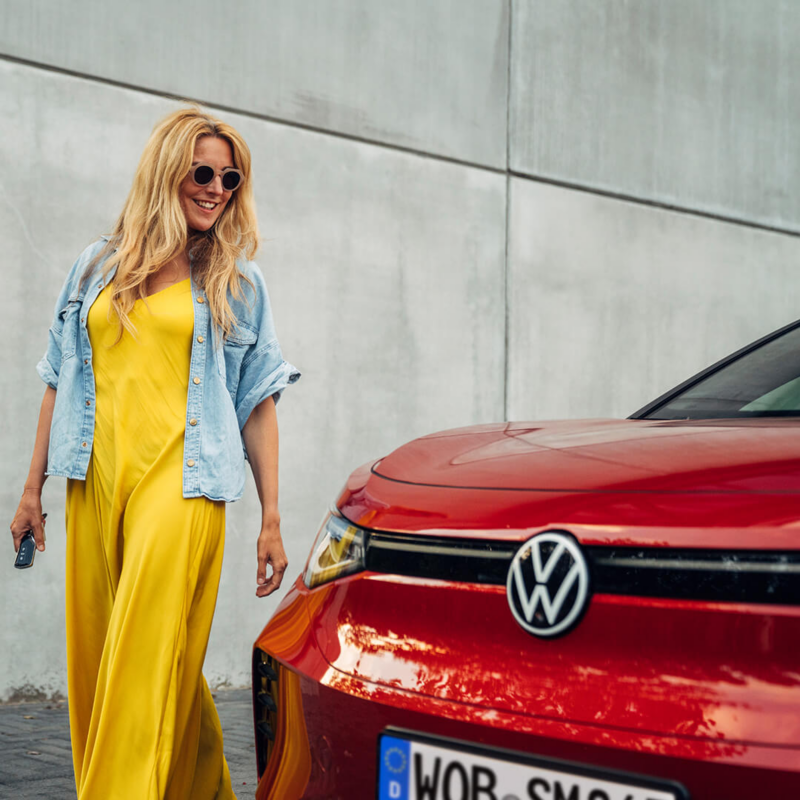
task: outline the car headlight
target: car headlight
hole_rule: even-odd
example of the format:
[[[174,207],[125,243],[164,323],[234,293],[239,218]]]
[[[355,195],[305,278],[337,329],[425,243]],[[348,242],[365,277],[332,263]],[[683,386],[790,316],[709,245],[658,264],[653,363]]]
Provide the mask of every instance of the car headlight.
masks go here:
[[[344,519],[333,510],[324,519],[314,544],[304,575],[304,582],[309,589],[336,579],[365,570],[365,532]]]

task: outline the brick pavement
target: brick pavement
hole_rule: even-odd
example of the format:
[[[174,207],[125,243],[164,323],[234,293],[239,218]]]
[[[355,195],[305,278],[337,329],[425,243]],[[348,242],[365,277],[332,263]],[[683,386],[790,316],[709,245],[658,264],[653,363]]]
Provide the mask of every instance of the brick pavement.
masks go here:
[[[0,706],[0,800],[74,800],[75,793],[66,703],[48,702]],[[256,773],[252,726],[251,695],[249,689],[220,690],[214,695],[224,733],[225,752],[231,772],[234,791],[240,800],[249,800],[253,797],[256,785]]]

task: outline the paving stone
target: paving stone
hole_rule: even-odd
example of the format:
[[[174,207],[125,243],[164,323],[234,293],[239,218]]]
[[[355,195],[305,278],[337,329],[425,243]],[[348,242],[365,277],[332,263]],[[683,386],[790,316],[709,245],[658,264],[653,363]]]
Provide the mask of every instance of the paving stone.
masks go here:
[[[68,709],[66,703],[26,703],[17,705],[0,706],[0,800],[33,800],[44,797],[48,800],[75,798],[74,778],[69,733]],[[257,782],[254,751],[251,694],[250,689],[218,690],[214,695],[223,730],[225,753],[230,769],[234,792],[240,800],[253,798]]]

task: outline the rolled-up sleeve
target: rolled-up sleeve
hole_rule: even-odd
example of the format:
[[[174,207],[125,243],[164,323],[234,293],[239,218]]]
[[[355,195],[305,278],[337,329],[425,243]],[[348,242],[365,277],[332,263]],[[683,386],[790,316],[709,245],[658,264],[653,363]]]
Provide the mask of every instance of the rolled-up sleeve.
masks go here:
[[[48,342],[46,352],[36,366],[37,372],[42,380],[53,389],[57,389],[61,360],[61,338],[60,333],[56,333],[54,326],[50,328],[48,336]]]
[[[266,284],[260,270],[252,263],[249,276],[255,285],[255,297],[252,307],[253,318],[257,328],[257,341],[249,347],[242,362],[236,395],[235,406],[239,428],[243,428],[254,408],[268,397],[273,396],[276,404],[284,389],[298,380],[301,374],[296,367],[284,360],[275,330]]]
[[[75,283],[76,276],[80,276],[86,262],[86,250],[74,263],[64,283],[54,306],[53,320],[48,333],[48,339],[46,351],[36,368],[39,375],[44,382],[53,389],[57,389],[62,360],[62,338],[64,319],[63,315],[69,303],[71,289]]]
[[[64,343],[62,339],[65,316],[71,301],[77,302],[77,293],[81,278],[91,261],[97,256],[108,241],[107,237],[102,237],[86,248],[74,262],[65,280],[54,306],[53,320],[48,333],[48,340],[46,352],[36,367],[38,374],[46,384],[52,388],[57,389],[61,368],[64,345],[73,343]]]

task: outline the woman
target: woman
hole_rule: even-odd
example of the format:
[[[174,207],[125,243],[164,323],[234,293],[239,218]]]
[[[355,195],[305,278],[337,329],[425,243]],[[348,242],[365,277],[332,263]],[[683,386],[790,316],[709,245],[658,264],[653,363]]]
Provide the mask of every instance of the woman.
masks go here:
[[[300,376],[280,355],[263,276],[250,260],[258,244],[249,150],[236,130],[192,107],[172,113],[155,128],[141,158],[131,190],[112,234],[86,249],[73,266],[57,302],[46,354],[37,368],[46,384],[29,475],[11,528],[16,550],[26,530],[33,529],[38,550],[45,550],[40,494],[47,474],[68,477],[66,604],[69,706],[74,765],[79,800],[233,798],[218,716],[201,671],[218,590],[224,538],[225,502],[237,500],[243,491],[247,451],[262,507],[256,594],[264,597],[279,588],[286,565],[277,507],[278,439],[275,405],[281,391]]]

